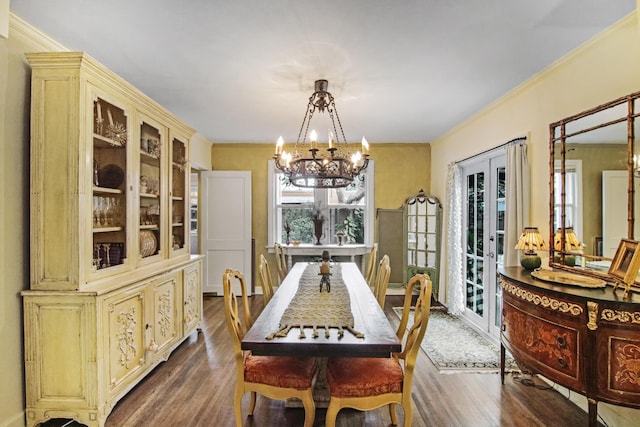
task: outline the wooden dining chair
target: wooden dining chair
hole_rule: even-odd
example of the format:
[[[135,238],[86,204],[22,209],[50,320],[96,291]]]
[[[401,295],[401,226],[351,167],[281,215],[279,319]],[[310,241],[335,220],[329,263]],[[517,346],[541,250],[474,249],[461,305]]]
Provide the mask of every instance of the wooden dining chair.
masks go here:
[[[386,298],[386,293],[391,271],[390,262],[389,256],[385,254],[380,261],[377,270],[374,284],[374,288],[373,292],[380,306],[384,309],[384,306]]]
[[[249,415],[253,415],[256,402],[256,393],[272,399],[283,400],[291,398],[297,398],[301,400],[305,411],[304,427],[312,427],[315,419],[315,406],[312,393],[317,375],[317,366],[315,358],[268,356],[253,356],[248,352],[244,352],[241,348],[242,338],[250,326],[243,326],[238,307],[238,301],[233,289],[234,282],[238,284],[241,290],[241,300],[244,325],[251,324],[251,316],[249,308],[244,275],[236,270],[227,269],[223,276],[223,288],[225,313],[232,340],[236,367],[236,386],[234,396],[234,412],[237,427],[242,427],[243,423],[242,412],[242,397],[246,392],[250,392]]]
[[[330,358],[327,363],[327,376],[330,392],[330,401],[327,409],[325,422],[327,427],[335,427],[338,412],[345,407],[366,411],[388,405],[392,425],[397,425],[396,405],[401,405],[404,412],[404,427],[411,427],[413,414],[411,391],[413,375],[420,346],[426,332],[430,313],[432,284],[427,274],[420,274],[413,277],[407,285],[402,322],[407,325],[411,310],[411,303],[414,287],[420,287],[411,328],[407,332],[402,352],[387,358]]]
[[[269,265],[264,255],[261,254],[259,258],[259,263],[258,268],[263,297],[265,307],[267,305],[274,293],[271,274]]]
[[[372,287],[374,286],[374,282],[377,260],[378,243],[374,243],[372,248],[368,255],[367,259],[367,263],[365,273],[365,278],[369,286]]]
[[[276,259],[276,264],[278,275],[278,283],[282,283],[285,277],[288,273],[288,266],[284,249],[281,244],[275,242],[274,246],[274,250]]]

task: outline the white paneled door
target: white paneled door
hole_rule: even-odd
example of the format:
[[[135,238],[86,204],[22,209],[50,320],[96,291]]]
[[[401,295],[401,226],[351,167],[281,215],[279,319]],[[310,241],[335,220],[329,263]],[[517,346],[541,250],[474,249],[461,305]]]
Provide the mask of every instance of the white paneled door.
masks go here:
[[[251,171],[209,171],[201,173],[201,199],[202,205],[200,226],[202,227],[201,234],[201,246],[202,252],[205,256],[204,267],[204,280],[203,293],[215,293],[220,296],[223,294],[222,281],[223,273],[228,268],[236,269],[245,275],[249,292],[252,266],[251,193]],[[241,290],[235,289],[236,294]]]

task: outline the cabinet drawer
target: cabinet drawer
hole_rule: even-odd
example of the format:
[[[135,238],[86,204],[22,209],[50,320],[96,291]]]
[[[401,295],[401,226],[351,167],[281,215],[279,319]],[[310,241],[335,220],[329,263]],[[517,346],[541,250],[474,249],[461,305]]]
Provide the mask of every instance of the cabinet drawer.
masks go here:
[[[563,325],[541,316],[524,311],[505,300],[503,308],[503,328],[502,337],[508,347],[517,359],[529,368],[544,375],[551,380],[563,383],[578,391],[586,389],[585,381],[582,375],[582,357],[580,348],[581,336],[580,330],[567,325]]]

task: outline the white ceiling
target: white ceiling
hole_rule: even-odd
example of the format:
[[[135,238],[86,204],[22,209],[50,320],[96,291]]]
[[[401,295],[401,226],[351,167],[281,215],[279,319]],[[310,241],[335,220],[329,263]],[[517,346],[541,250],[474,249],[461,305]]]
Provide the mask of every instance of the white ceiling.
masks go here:
[[[153,0],[55,0],[11,0],[10,11],[71,50],[85,51],[215,142],[274,142],[280,134],[288,141],[295,141],[315,79],[328,79],[348,141],[357,142],[364,134],[370,142],[421,142],[432,141],[634,10],[637,0],[328,0],[312,2],[305,0]]]

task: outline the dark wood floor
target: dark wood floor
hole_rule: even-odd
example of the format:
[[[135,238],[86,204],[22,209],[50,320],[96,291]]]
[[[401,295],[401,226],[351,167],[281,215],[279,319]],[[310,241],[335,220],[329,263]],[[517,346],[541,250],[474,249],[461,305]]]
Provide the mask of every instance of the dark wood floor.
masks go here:
[[[169,360],[159,366],[144,380],[117,404],[106,422],[106,427],[175,426],[234,426],[232,395],[235,383],[234,361],[221,298],[207,297],[204,301],[205,318],[202,333],[194,334],[173,352]],[[586,426],[588,421],[586,413],[552,389],[540,389],[517,382],[509,374],[502,386],[499,374],[440,374],[424,353],[420,352],[413,387],[414,413],[413,426],[471,426],[475,427],[494,426],[572,426]],[[243,402],[244,426],[302,426],[304,417],[303,409],[285,408],[284,402],[270,400],[259,396],[254,417],[246,416],[249,398],[246,394]],[[389,426],[390,422],[387,408],[364,413],[350,410],[340,411],[337,426]],[[385,311],[395,326],[398,320],[390,308],[401,304],[401,297],[387,296]],[[262,297],[251,297],[252,311],[257,314],[262,309]],[[325,409],[317,409],[314,426],[324,426]],[[534,383],[541,386],[547,385],[535,377]],[[403,415],[399,408],[399,420],[402,425]]]

